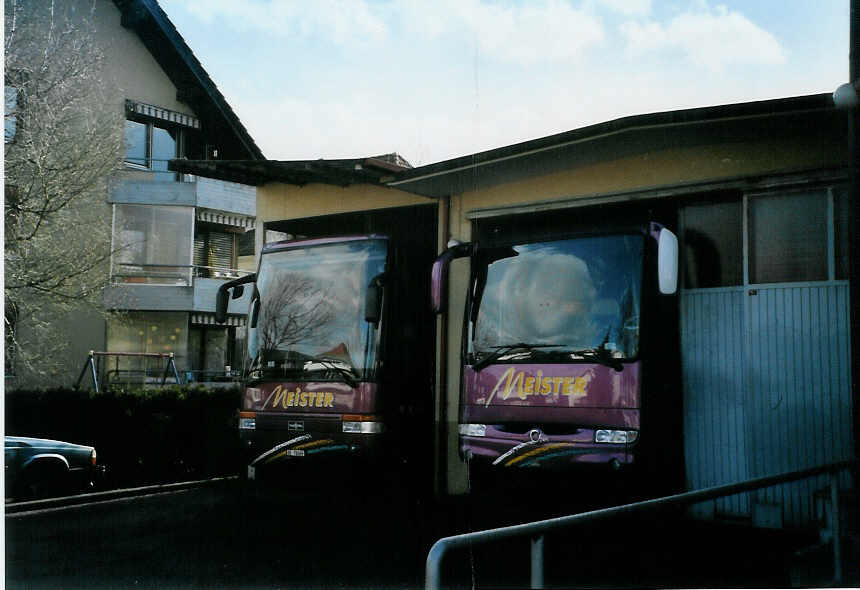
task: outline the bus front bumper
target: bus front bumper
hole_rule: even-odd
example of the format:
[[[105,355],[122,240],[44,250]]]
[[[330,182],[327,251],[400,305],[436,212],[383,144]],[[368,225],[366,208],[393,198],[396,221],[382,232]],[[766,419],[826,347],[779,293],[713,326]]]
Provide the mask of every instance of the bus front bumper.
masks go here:
[[[536,468],[559,469],[571,468],[578,464],[606,464],[613,468],[619,468],[633,463],[635,459],[634,444],[595,443],[593,431],[586,436],[534,436],[506,437],[460,435],[460,450],[463,457],[470,462],[477,462],[497,468]]]

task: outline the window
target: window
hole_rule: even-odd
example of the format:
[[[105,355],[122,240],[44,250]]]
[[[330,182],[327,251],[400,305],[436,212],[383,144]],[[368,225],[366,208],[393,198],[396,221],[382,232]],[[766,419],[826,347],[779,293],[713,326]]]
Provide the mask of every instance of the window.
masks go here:
[[[108,351],[118,352],[174,353],[176,367],[180,372],[187,366],[188,332],[188,314],[181,312],[168,312],[146,313],[136,312],[110,318],[108,322]],[[145,376],[160,379],[163,374],[167,360],[136,357],[117,357],[117,361],[111,360],[111,370],[118,370],[116,377],[122,380],[144,380]]]
[[[234,269],[236,268],[235,243],[235,233],[227,232],[207,224],[199,223],[195,229],[194,244],[194,265],[198,276],[207,277],[227,277],[234,278],[238,276]]]
[[[749,284],[844,280],[848,277],[850,219],[843,187],[790,192],[777,192],[717,202],[691,204],[682,209],[683,281],[686,289],[728,287]],[[747,247],[747,260],[743,260],[745,243]],[[746,229],[744,218],[746,209]]]
[[[749,226],[750,238],[749,281],[754,284],[784,282],[819,281],[828,279],[828,199],[825,191],[781,195],[752,197],[749,203]]]
[[[171,181],[176,179],[176,174],[168,171],[168,161],[181,155],[181,130],[177,127],[170,128],[157,126],[153,123],[127,119],[125,136],[126,144],[126,153],[125,162],[135,167],[151,170],[155,173],[156,180],[162,180]]]
[[[254,256],[255,240],[255,230],[252,229],[240,234],[237,239],[237,256],[241,257],[246,256]]]
[[[851,237],[851,216],[849,195],[848,190],[843,187],[840,187],[834,190],[834,214],[835,236],[835,271],[837,280],[848,280],[850,271],[849,264],[850,241]]]
[[[743,237],[742,214],[742,203],[740,199],[730,201],[692,205],[684,208],[682,233],[684,273],[683,277],[685,289],[710,288],[743,285],[742,241]]]
[[[114,205],[113,251],[112,278],[114,283],[137,283],[191,286],[192,245],[194,220],[194,208],[179,206],[118,205]]]
[[[5,99],[4,110],[4,143],[9,143],[14,141],[17,133],[18,121],[18,106],[19,92],[18,88],[7,85],[4,88]]]
[[[188,364],[194,375],[195,381],[205,381],[222,380],[226,377],[225,370],[228,366],[233,370],[240,370],[243,361],[241,349],[237,354],[237,332],[245,332],[232,327],[192,325],[189,334],[189,357]]]

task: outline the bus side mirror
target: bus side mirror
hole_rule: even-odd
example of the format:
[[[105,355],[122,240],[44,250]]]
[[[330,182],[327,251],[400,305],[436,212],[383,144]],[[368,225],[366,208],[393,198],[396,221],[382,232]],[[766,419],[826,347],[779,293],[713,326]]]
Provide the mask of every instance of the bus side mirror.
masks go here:
[[[658,238],[658,253],[657,257],[658,275],[658,282],[660,294],[671,295],[677,293],[678,275],[678,261],[679,249],[677,236],[672,232],[665,228],[661,228]]]
[[[375,325],[380,321],[382,304],[383,290],[383,283],[384,273],[378,275],[372,279],[367,288],[365,304],[365,321]]]
[[[232,289],[232,298],[237,299],[242,296],[244,289],[243,284],[256,282],[256,274],[253,273],[241,278],[226,282],[220,285],[216,294],[215,317],[216,323],[223,324],[226,320],[229,300],[229,293]]]
[[[455,259],[470,256],[472,249],[471,243],[457,243],[448,248],[434,261],[431,272],[431,305],[434,313],[438,314],[444,312],[447,307],[448,275],[450,262]]]
[[[216,295],[216,300],[215,319],[216,323],[223,324],[226,320],[228,304],[228,291],[227,284],[222,284],[219,288]]]
[[[258,327],[258,323],[260,307],[260,301],[259,296],[253,300],[250,312],[249,327],[253,329]]]

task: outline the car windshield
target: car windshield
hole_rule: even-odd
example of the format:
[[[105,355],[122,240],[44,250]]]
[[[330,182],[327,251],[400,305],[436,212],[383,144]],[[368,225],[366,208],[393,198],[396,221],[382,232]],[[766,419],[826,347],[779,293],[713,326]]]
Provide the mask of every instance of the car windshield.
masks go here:
[[[350,381],[364,376],[374,367],[378,330],[365,320],[365,302],[368,285],[385,270],[387,246],[385,240],[375,239],[294,248],[262,255],[248,336],[248,370],[294,378],[318,379],[324,372],[330,378]]]
[[[469,350],[474,362],[492,355],[502,362],[509,356],[520,360],[533,357],[562,356],[569,359],[574,352],[599,351],[613,358],[632,358],[638,354],[640,292],[644,241],[642,235],[612,235],[516,245],[511,247],[490,249],[476,255],[473,282]],[[530,343],[508,355],[498,353],[513,343]]]

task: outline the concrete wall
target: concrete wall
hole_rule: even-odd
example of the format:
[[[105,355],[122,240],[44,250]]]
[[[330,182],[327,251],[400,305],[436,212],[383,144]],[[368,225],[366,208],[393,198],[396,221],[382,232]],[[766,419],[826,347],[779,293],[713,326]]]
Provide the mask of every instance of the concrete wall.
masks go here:
[[[266,222],[314,217],[318,216],[414,205],[425,205],[432,201],[427,198],[390,188],[362,184],[343,187],[320,184],[312,184],[301,186],[274,183],[257,188],[257,226],[255,251],[257,257],[264,243],[264,234],[263,227]]]
[[[198,177],[195,184],[197,197],[197,206],[216,210],[242,214],[251,217],[256,216],[256,208],[257,194],[256,187],[230,182]]]
[[[490,188],[458,194],[452,202],[452,230],[468,233],[466,214],[473,210],[549,201],[606,196],[634,191],[708,183],[838,166],[842,164],[845,145],[841,138],[801,135],[793,139],[762,138],[745,142],[686,147],[644,153],[618,159],[609,159],[572,168],[557,173],[503,184]]]
[[[187,114],[195,115],[190,106],[176,100],[176,88],[134,32],[121,26],[121,11],[109,0],[99,0],[96,4],[95,21],[98,32],[98,41],[109,58],[105,74],[105,84],[118,89],[121,100],[130,99]],[[88,5],[87,0],[76,0],[81,4]],[[120,102],[117,106],[122,109],[124,103]]]

